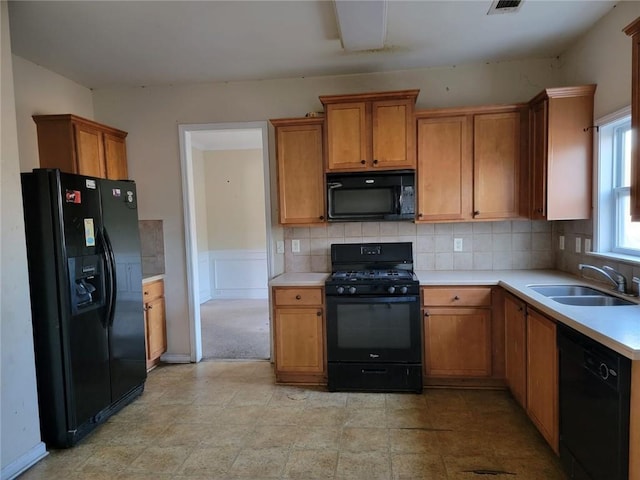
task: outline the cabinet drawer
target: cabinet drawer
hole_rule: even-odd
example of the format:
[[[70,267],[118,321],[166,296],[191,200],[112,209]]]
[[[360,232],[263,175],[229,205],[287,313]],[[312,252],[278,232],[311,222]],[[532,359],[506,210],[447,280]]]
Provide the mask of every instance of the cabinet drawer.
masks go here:
[[[164,284],[163,280],[159,280],[152,282],[143,285],[143,300],[145,303],[155,298],[162,297],[164,296]]]
[[[491,306],[491,287],[448,287],[446,288],[423,288],[423,306]]]
[[[288,305],[292,306],[309,305],[323,305],[323,293],[321,288],[274,288],[275,305],[280,306]]]

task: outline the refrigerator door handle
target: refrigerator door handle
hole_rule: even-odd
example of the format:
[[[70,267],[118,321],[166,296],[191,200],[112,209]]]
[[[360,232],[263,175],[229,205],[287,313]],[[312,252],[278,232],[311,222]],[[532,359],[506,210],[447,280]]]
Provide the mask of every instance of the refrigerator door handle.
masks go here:
[[[104,248],[108,278],[108,283],[109,293],[107,297],[107,311],[106,320],[109,327],[113,325],[117,292],[117,282],[115,257],[111,243],[106,228],[103,227],[103,234]]]

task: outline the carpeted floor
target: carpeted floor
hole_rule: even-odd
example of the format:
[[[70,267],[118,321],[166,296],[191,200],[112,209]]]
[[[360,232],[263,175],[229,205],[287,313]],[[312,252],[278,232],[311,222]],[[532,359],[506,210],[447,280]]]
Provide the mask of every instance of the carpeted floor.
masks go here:
[[[201,305],[202,346],[204,358],[227,359],[270,359],[269,308],[268,299],[245,299],[239,300],[225,299],[223,300],[211,300]]]

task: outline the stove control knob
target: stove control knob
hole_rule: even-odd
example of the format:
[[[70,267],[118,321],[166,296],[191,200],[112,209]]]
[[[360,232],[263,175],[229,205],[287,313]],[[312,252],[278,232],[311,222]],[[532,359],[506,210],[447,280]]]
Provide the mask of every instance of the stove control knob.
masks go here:
[[[356,287],[352,286],[350,287],[349,288],[349,293],[351,294],[355,294],[356,292]]]
[[[342,294],[344,291],[344,287],[342,286],[338,286],[337,289],[336,288],[338,294]]]
[[[402,294],[406,294],[408,290],[406,286],[402,286],[400,290]]]
[[[389,286],[387,290],[389,294],[393,294],[395,292],[396,288],[393,286]]]

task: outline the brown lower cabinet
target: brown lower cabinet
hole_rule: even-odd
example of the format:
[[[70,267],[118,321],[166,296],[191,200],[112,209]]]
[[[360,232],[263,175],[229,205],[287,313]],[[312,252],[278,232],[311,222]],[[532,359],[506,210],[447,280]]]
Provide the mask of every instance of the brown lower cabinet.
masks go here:
[[[274,287],[272,292],[274,303],[274,340],[276,381],[283,383],[326,384],[325,324],[324,315],[324,293],[322,288],[314,287]]]
[[[499,358],[504,356],[501,322],[496,323],[493,316],[492,287],[468,287],[447,286],[443,287],[422,287],[424,342],[424,385],[463,386],[495,386],[504,385],[502,377],[502,362]],[[500,330],[496,336],[496,327]]]
[[[505,294],[504,306],[505,324],[505,357],[506,381],[514,397],[523,407],[532,421],[555,452],[558,453],[559,435],[558,357],[556,341],[556,322],[550,318],[535,310],[519,299],[509,294]]]
[[[164,280],[157,280],[155,281],[143,284],[144,320],[145,326],[146,354],[147,371],[158,365],[161,355],[167,350],[166,331],[166,322],[164,292]]]

